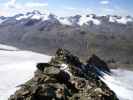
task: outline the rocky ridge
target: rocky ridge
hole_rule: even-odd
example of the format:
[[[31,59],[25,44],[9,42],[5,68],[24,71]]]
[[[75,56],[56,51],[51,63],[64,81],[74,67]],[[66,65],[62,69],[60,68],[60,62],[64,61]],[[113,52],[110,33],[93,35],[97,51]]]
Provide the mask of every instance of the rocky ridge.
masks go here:
[[[24,84],[20,85],[20,89],[15,92],[15,94],[10,96],[9,100],[118,100],[118,99],[114,92],[107,87],[105,83],[101,81],[99,77],[102,77],[102,73],[104,72],[109,74],[111,73],[106,64],[105,62],[100,59],[95,55],[94,55],[88,60],[86,64],[82,63],[79,58],[73,55],[68,51],[63,49],[58,49],[55,56],[52,58],[50,62],[46,63],[38,63],[37,65],[37,69],[33,78]]]

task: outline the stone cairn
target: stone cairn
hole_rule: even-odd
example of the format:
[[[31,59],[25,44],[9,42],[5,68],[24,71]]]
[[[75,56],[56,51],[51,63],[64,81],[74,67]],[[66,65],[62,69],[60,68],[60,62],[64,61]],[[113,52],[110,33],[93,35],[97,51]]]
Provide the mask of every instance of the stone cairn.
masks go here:
[[[93,55],[87,62],[87,64],[82,63],[79,59],[79,58],[73,55],[68,51],[63,49],[58,49],[55,55],[51,60],[50,62],[46,63],[38,63],[37,65],[37,69],[35,72],[34,77],[25,83],[19,86],[21,88],[15,92],[15,94],[10,96],[9,100],[118,100],[118,99],[114,92],[108,88],[106,84],[105,83],[101,81],[99,77],[102,77],[102,73],[100,71],[108,73],[111,73],[105,62],[99,59],[97,56]]]

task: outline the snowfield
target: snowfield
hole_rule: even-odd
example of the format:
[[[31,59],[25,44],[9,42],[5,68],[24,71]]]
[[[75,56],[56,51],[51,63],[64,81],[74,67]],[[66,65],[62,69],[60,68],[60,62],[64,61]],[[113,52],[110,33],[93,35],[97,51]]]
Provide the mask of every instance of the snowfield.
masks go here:
[[[116,70],[112,70],[113,74],[110,76],[106,74],[105,73],[103,78],[101,78],[110,88],[111,89],[115,92],[120,99],[121,100],[133,100],[133,79],[132,75],[133,77],[133,72],[131,71],[126,70],[122,69],[118,69]]]
[[[40,62],[47,62],[52,58],[49,56],[32,52],[28,51],[23,51],[19,50],[16,48],[8,46],[0,45],[0,83],[0,100],[8,100],[8,97],[12,94],[19,88],[15,87],[21,84],[22,84],[28,80],[33,77],[34,72],[36,69],[36,64]],[[112,70],[112,75],[110,76],[106,74],[103,75],[105,76],[101,78],[117,95],[120,99],[121,100],[132,100],[133,96],[133,72],[131,71],[124,70],[120,69],[116,69],[118,70]],[[62,66],[66,71],[67,65],[62,65]]]
[[[14,49],[16,50],[16,48],[12,48],[14,47],[0,45],[2,49],[8,49],[7,51],[4,50],[0,50],[0,100],[8,100],[8,97],[12,94],[18,89],[15,87],[21,84],[22,84],[28,80],[33,77],[34,73],[34,72],[36,69],[36,64],[40,62],[47,62],[49,61],[51,57],[49,56],[36,53],[35,53],[28,51],[8,51],[8,50],[12,50]]]

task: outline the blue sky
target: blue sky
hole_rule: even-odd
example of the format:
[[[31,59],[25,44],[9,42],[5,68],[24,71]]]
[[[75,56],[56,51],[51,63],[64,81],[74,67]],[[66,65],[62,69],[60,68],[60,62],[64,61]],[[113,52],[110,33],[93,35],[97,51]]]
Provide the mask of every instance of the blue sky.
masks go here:
[[[50,12],[60,16],[66,16],[78,14],[84,14],[93,13],[99,15],[115,14],[125,16],[129,15],[133,16],[133,0],[0,0],[0,15],[11,16],[9,15],[14,15],[14,14],[22,12],[23,13],[29,11],[36,10],[40,10],[42,12]]]

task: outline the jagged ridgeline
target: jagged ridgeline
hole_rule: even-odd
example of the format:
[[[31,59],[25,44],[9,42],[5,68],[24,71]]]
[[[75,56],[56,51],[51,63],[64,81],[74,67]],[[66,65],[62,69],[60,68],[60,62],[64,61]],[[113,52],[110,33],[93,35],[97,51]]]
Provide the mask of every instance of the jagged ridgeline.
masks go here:
[[[50,62],[46,63],[41,63],[37,64],[37,69],[33,78],[24,84],[20,85],[20,89],[15,92],[15,94],[10,96],[9,100],[118,100],[118,99],[115,93],[106,86],[106,84],[101,81],[99,77],[102,77],[103,72],[107,73],[111,73],[110,72],[105,62],[101,60],[95,55],[94,55],[88,60],[86,64],[82,63],[79,59],[79,58],[73,55],[68,51],[63,49],[58,49],[55,55],[51,60]]]

